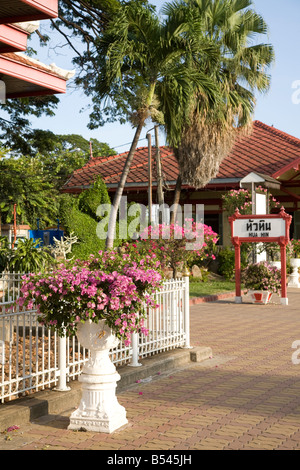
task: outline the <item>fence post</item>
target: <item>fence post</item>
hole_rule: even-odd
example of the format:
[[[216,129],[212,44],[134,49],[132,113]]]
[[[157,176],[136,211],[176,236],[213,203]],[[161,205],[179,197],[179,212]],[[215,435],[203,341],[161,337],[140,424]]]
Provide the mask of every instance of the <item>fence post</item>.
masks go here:
[[[190,311],[189,290],[189,278],[190,274],[188,270],[186,269],[183,275],[184,277],[185,284],[184,295],[184,320],[185,338],[186,336],[185,343],[185,348],[191,348],[190,343]]]
[[[137,367],[142,366],[142,364],[138,362],[139,356],[139,335],[138,333],[134,333],[131,335],[132,353],[132,357],[131,362],[127,365],[133,367]]]
[[[57,391],[69,391],[70,389],[71,388],[67,386],[67,363],[66,350],[67,344],[66,335],[64,334],[63,336],[59,337],[58,348],[58,359],[59,377],[58,386],[54,388]]]

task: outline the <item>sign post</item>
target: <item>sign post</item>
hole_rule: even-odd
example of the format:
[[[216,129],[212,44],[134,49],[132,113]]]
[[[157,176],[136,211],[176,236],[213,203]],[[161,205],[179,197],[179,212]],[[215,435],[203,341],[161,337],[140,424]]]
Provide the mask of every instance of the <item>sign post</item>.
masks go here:
[[[241,270],[240,251],[242,243],[279,243],[281,254],[281,303],[288,306],[287,289],[286,260],[286,247],[290,240],[290,228],[292,217],[284,211],[283,207],[278,214],[254,215],[241,215],[237,208],[235,213],[229,220],[231,227],[232,242],[235,248],[235,268],[236,290],[236,303],[242,303],[241,288]]]

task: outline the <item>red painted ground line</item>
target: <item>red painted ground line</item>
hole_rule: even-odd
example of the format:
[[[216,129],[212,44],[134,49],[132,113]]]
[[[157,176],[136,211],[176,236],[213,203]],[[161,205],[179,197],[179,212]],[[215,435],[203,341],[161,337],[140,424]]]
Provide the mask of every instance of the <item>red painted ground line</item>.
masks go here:
[[[196,305],[202,303],[214,302],[220,300],[224,299],[229,298],[235,297],[236,293],[234,292],[228,292],[226,293],[213,295],[200,297],[195,297],[190,299],[190,306]]]

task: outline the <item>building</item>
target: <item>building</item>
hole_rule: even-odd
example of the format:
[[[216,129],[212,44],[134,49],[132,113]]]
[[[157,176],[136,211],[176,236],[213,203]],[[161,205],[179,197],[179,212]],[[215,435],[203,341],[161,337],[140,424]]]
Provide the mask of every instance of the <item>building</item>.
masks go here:
[[[227,216],[222,207],[222,195],[232,189],[239,189],[241,180],[252,172],[258,173],[278,181],[280,189],[275,189],[271,192],[293,217],[291,236],[300,239],[300,140],[279,130],[255,120],[251,134],[236,142],[233,149],[221,165],[217,177],[211,181],[204,189],[196,190],[183,183],[181,194],[180,204],[205,204],[205,223],[211,226],[221,237],[221,243],[225,244],[230,243],[230,229]],[[101,175],[112,197],[117,187],[128,151],[117,156],[93,158],[82,168],[74,172],[62,188],[63,192],[77,194],[89,188],[97,176]],[[133,201],[147,205],[148,199],[148,147],[137,148],[126,184],[124,194],[128,197],[128,201]],[[178,172],[178,166],[172,150],[168,147],[160,147],[164,182],[165,198],[165,203],[171,206],[173,202],[174,193]],[[156,200],[156,190],[157,186],[155,168],[155,147],[152,151],[153,173],[153,204]]]
[[[11,0],[8,2],[2,2],[0,9],[0,71],[1,85],[6,89],[2,91],[1,98],[4,93],[6,98],[10,98],[34,96],[48,95],[66,92],[66,82],[74,73],[60,69],[53,64],[49,66],[44,64],[39,61],[26,56],[23,51],[26,51],[28,36],[38,28],[39,20],[54,18],[58,16],[58,0]]]

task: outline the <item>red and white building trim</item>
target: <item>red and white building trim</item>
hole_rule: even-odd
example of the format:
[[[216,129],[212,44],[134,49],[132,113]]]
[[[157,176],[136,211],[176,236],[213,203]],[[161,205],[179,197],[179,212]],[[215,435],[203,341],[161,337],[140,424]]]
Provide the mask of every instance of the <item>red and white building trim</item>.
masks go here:
[[[65,71],[55,66],[48,66],[23,54],[27,47],[28,36],[38,28],[38,21],[57,17],[58,13],[58,0],[10,0],[3,2],[0,6],[0,80],[5,83],[6,93],[6,98],[12,98],[58,94],[66,92],[66,83],[74,74],[73,72]]]

